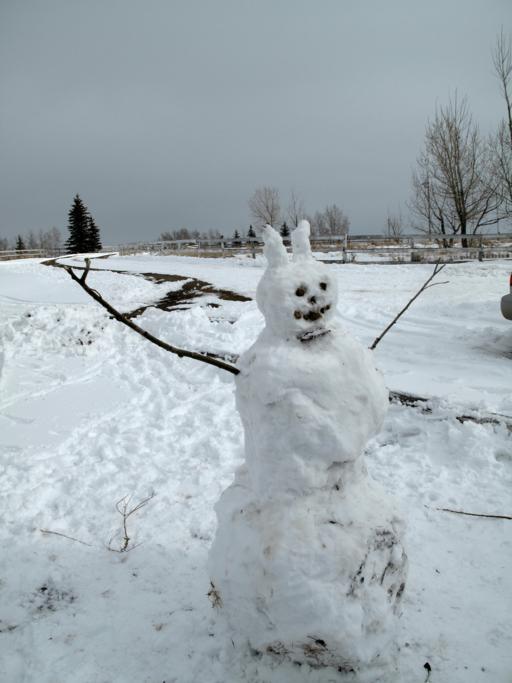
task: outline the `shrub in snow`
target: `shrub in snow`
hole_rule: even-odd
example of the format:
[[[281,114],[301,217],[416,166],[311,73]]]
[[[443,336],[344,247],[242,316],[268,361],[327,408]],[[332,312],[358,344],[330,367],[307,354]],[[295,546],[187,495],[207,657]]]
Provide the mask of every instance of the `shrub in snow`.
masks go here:
[[[267,324],[252,347],[241,356],[236,383],[236,397],[245,432],[245,462],[217,504],[218,529],[210,554],[210,573],[218,602],[234,641],[247,643],[255,650],[318,666],[335,666],[347,672],[380,665],[393,650],[393,629],[405,583],[407,560],[400,541],[402,526],[393,501],[367,474],[362,455],[366,442],[379,431],[388,406],[388,394],[370,353],[338,326],[335,316],[338,294],[327,267],[312,258],[309,242],[309,224],[304,220],[292,234],[293,260],[290,264],[279,233],[267,226],[263,235],[268,266],[257,289],[257,302]]]

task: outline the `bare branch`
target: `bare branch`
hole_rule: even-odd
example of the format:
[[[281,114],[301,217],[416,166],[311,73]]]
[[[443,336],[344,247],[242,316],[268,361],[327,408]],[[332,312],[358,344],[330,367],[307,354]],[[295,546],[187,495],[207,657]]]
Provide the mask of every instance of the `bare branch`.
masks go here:
[[[463,234],[462,246],[467,248],[468,242],[465,235],[474,234],[482,227],[496,223],[499,217],[498,210],[503,202],[497,191],[496,165],[493,160],[490,145],[481,135],[477,125],[474,121],[465,98],[460,99],[456,93],[447,106],[438,108],[432,121],[427,124],[423,151],[418,159],[418,169],[413,175],[413,193],[410,206],[419,223],[416,228],[431,235],[442,235],[444,246],[451,246],[448,236],[452,234]]]
[[[300,220],[301,220],[305,217],[306,213],[303,202],[296,194],[294,190],[291,191],[289,206],[288,207],[288,217],[290,222],[293,226],[297,227]]]
[[[255,190],[248,203],[251,214],[257,224],[261,227],[267,224],[272,225],[277,225],[279,221],[281,212],[280,206],[279,193],[277,188],[269,186],[264,186]]]
[[[85,281],[89,272],[91,263],[91,259],[89,258],[85,258],[85,262],[86,266],[80,279],[80,283],[85,283]]]
[[[507,37],[502,29],[497,39],[496,45],[492,54],[495,73],[499,81],[501,90],[506,103],[507,119],[507,123],[509,134],[510,144],[512,147],[512,94],[509,89],[512,84],[512,42],[510,36]]]
[[[102,297],[97,291],[89,287],[85,282],[90,266],[90,260],[86,259],[86,268],[82,276],[79,278],[70,266],[64,265],[64,269],[69,273],[73,280],[79,284],[88,294],[111,314],[115,319],[129,327],[149,341],[163,349],[180,357],[185,357],[200,361],[230,372],[233,374],[239,374],[239,370],[234,366],[210,355],[202,354],[175,347],[165,342],[143,329],[127,318],[106,301]]]
[[[497,519],[501,519],[512,520],[512,516],[475,513],[458,510],[451,509],[447,508],[435,508],[435,510],[448,512],[456,514],[477,517]]]
[[[430,286],[430,283],[437,274],[444,268],[446,264],[441,264],[437,261],[433,272],[430,276],[414,296],[409,301],[406,305],[395,317],[391,322],[384,330],[374,341],[370,347],[370,350],[374,350],[378,344],[389,330],[394,326],[399,319],[407,310],[411,305],[421,294],[424,291]],[[437,283],[441,285],[446,283]]]
[[[433,283],[432,283],[428,285],[424,288],[425,290],[432,287],[440,285],[444,285],[449,283],[449,281],[441,281],[443,282]]]
[[[131,509],[128,508],[131,499],[130,495],[125,496],[118,501],[115,505],[116,510],[122,516],[123,536],[122,543],[120,548],[112,548],[112,542],[114,537],[111,538],[107,547],[109,551],[123,553],[132,550],[141,544],[137,544],[129,547],[130,537],[128,534],[127,521],[129,517],[144,507],[155,497],[154,491],[151,495],[141,501]]]
[[[54,535],[66,538],[70,540],[74,541],[87,546],[89,547],[93,547],[92,544],[87,543],[78,539],[67,535],[60,532],[53,531],[45,529],[40,529],[40,532],[44,534],[45,535]]]

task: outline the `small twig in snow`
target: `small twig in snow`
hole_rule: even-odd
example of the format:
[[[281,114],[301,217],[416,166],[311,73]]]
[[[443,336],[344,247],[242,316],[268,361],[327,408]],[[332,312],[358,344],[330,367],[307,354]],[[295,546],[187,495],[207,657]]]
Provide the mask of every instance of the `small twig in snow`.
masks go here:
[[[489,518],[498,519],[503,519],[512,520],[512,516],[477,513],[468,512],[460,510],[456,510],[447,508],[435,508],[435,510],[448,512],[456,514],[477,517]]]
[[[210,589],[207,594],[208,597],[211,603],[212,607],[217,608],[222,607],[222,599],[219,592],[216,587],[214,583],[210,580]]]
[[[66,538],[68,539],[79,543],[85,545],[89,547],[94,547],[92,546],[93,545],[83,541],[60,532],[53,531],[45,529],[40,529],[40,532],[44,534],[45,535],[54,535]]]
[[[399,319],[407,310],[416,299],[427,289],[433,286],[442,284],[446,284],[448,282],[430,283],[447,264],[442,264],[438,261],[435,266],[434,271],[414,296],[409,301],[406,305],[395,317],[379,336],[375,339],[370,347],[370,350],[374,350],[378,344],[389,330],[394,326]]]
[[[107,547],[109,551],[123,553],[135,549],[139,544],[128,547],[131,539],[128,534],[127,521],[129,517],[147,505],[155,495],[154,491],[151,495],[141,501],[131,509],[128,508],[131,498],[129,495],[125,496],[117,502],[115,506],[117,511],[122,516],[123,534],[123,538],[121,548],[112,548],[112,542],[114,537],[112,537]]]

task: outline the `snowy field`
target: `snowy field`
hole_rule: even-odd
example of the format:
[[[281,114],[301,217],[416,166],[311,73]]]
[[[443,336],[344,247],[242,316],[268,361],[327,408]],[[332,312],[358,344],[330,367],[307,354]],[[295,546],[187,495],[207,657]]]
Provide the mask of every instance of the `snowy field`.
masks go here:
[[[207,553],[215,531],[214,503],[231,480],[242,455],[242,428],[234,405],[232,376],[224,371],[165,353],[112,319],[73,282],[65,271],[32,261],[0,263],[0,485],[1,489],[0,620],[0,681],[7,683],[298,683],[357,682],[350,676],[247,656],[226,643],[222,627],[208,599]],[[376,358],[390,389],[431,397],[428,411],[392,403],[382,432],[368,445],[367,462],[371,475],[399,499],[409,527],[404,541],[411,563],[399,641],[401,673],[389,683],[512,683],[512,521],[456,515],[436,508],[449,508],[487,514],[512,515],[512,434],[504,424],[461,423],[455,416],[512,415],[512,323],[501,318],[498,301],[507,290],[511,261],[448,265],[437,280],[450,283],[429,289],[375,350]],[[87,282],[122,312],[155,302],[186,281],[157,283],[137,275],[142,272],[190,276],[253,298],[264,260],[139,256],[96,260]],[[174,345],[204,352],[239,354],[253,342],[264,322],[254,302],[218,301],[212,294],[175,313],[149,307],[135,322]],[[339,313],[347,329],[368,346],[433,270],[429,265],[328,265],[340,288]],[[118,552],[124,545],[123,521],[115,505],[124,498],[129,510],[150,497],[147,504],[127,519],[128,552]]]

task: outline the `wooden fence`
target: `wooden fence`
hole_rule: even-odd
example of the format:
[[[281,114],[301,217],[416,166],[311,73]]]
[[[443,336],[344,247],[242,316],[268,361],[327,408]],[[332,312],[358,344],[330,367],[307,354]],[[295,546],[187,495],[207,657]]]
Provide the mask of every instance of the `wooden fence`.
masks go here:
[[[311,236],[311,244],[313,251],[328,254],[331,261],[347,263],[360,261],[385,263],[428,262],[438,261],[449,262],[474,259],[483,260],[499,258],[512,258],[512,234],[500,234],[474,235],[463,236],[457,235],[443,238],[417,234],[401,236],[397,238],[380,235],[353,235]],[[165,255],[172,254],[201,257],[227,257],[239,255],[249,255],[255,258],[263,249],[263,244],[256,239],[241,238],[237,240],[220,238],[212,239],[194,239],[131,243],[118,245],[105,246],[102,251],[107,252],[117,252],[122,255],[127,255],[144,253]],[[52,258],[65,255],[65,249],[48,250],[34,249],[0,251],[0,261],[23,258]],[[466,246],[462,246],[464,240]]]

